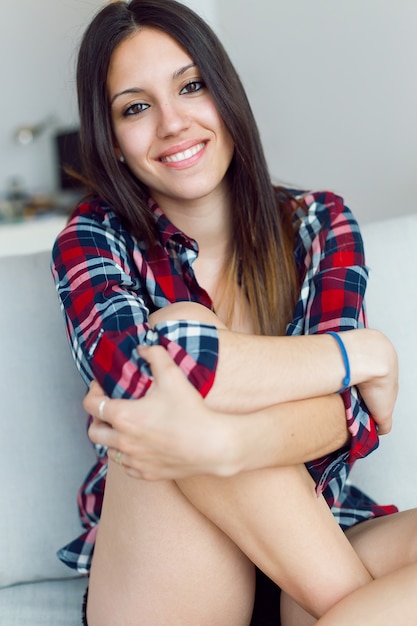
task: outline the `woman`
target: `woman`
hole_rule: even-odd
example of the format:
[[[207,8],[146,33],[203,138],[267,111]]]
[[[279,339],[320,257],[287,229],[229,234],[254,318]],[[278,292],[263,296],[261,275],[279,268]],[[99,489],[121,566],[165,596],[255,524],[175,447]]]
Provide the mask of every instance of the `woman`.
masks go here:
[[[91,576],[86,616],[89,624],[250,624],[254,594],[254,563],[288,593],[283,604],[283,624],[312,621],[289,597],[325,621],[341,600],[359,588],[372,590],[372,579],[407,565],[413,581],[415,553],[382,553],[376,547],[394,536],[411,545],[415,513],[390,515],[396,508],[379,506],[345,483],[351,463],[377,446],[377,431],[369,410],[382,433],[389,431],[397,383],[395,354],[389,342],[377,332],[364,329],[363,301],[366,279],[361,240],[355,221],[341,199],[327,193],[307,194],[272,188],[253,116],[236,72],[210,29],[191,10],[170,0],[136,0],[109,4],[98,14],[86,32],[80,49],[77,74],[84,169],[93,197],[79,206],[54,246],[53,269],[75,360],[90,389],[85,407],[95,416],[88,433],[97,446],[98,460],[79,496],[85,533],[59,553],[64,562]],[[353,531],[352,545],[341,530],[362,521]],[[137,402],[107,398],[145,398]]]

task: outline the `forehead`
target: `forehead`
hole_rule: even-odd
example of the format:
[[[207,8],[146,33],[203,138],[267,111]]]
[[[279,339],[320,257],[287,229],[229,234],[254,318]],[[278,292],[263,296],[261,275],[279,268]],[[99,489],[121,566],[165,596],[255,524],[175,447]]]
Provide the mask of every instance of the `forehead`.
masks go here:
[[[139,30],[122,41],[116,48],[113,53],[110,61],[107,79],[108,86],[110,91],[126,86],[126,81],[144,89],[148,80],[153,80],[157,78],[166,79],[172,78],[173,74],[180,68],[192,62],[191,57],[177,41],[165,32],[155,29],[146,27]]]

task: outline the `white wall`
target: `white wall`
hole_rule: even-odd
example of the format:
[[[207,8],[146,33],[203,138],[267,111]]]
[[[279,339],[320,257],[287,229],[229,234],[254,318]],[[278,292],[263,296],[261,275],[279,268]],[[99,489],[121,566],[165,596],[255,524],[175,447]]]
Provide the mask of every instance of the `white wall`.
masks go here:
[[[183,4],[189,7],[196,12],[207,21],[212,28],[217,32],[219,31],[218,16],[218,9],[216,0],[179,0]]]
[[[240,0],[182,0],[206,18],[221,36],[237,67],[246,87],[259,123],[271,170],[275,179],[306,187],[332,188],[344,195],[361,222],[416,210],[417,180],[417,36],[417,2],[413,0],[344,0],[257,0],[256,4]],[[50,133],[26,148],[13,144],[12,130],[23,123],[35,123],[50,114],[56,115],[62,127],[76,123],[74,74],[75,52],[80,36],[93,14],[105,0],[22,0],[4,3],[0,25],[0,198],[12,176],[21,177],[28,190],[53,188],[55,181]]]
[[[20,125],[37,123],[50,115],[55,115],[59,126],[66,127],[77,123],[74,86],[74,51],[85,26],[95,11],[103,4],[103,0],[22,0],[18,2],[6,2],[2,1],[0,27],[0,65],[1,87],[0,110],[0,196],[4,192],[11,178],[18,177],[29,190],[51,190],[55,183],[51,134],[47,133],[32,144],[25,147],[17,145],[13,140],[13,130]]]
[[[249,94],[261,131],[272,174],[278,179],[306,188],[331,188],[343,194],[362,223],[379,218],[417,211],[417,2],[413,0],[290,0],[257,0],[253,2],[237,0],[217,0],[220,35],[237,67]]]

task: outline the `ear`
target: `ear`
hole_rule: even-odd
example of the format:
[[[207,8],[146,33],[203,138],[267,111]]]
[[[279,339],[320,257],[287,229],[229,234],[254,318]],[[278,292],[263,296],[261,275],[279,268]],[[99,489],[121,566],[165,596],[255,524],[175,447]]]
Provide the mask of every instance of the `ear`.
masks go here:
[[[121,155],[122,155],[122,152],[120,148],[116,137],[113,131],[112,130],[111,137],[113,150],[117,159],[119,160]]]
[[[122,153],[120,149],[117,144],[114,143],[113,146],[114,152],[116,156],[117,159],[120,160],[120,158],[122,155]]]
[[[119,162],[124,163],[125,161],[124,157],[119,147],[118,146],[114,146],[114,151],[115,155]]]

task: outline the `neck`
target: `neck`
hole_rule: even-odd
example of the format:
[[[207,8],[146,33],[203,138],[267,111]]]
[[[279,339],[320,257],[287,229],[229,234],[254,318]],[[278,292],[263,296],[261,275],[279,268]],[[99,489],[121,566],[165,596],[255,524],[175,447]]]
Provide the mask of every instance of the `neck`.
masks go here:
[[[190,201],[183,200],[179,201],[173,199],[170,203],[164,202],[160,207],[171,222],[188,236],[196,240],[199,247],[199,257],[216,257],[223,260],[230,246],[231,232],[231,211],[229,193],[219,193],[208,197]]]

